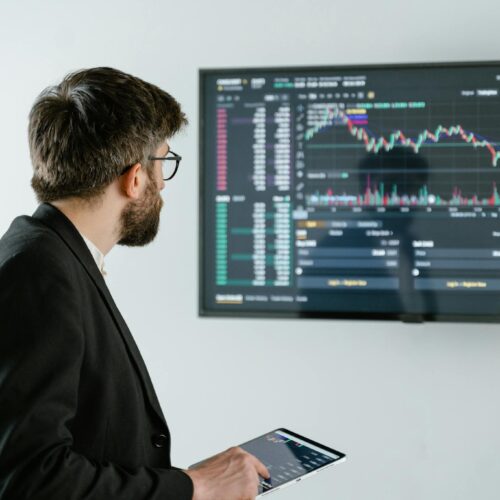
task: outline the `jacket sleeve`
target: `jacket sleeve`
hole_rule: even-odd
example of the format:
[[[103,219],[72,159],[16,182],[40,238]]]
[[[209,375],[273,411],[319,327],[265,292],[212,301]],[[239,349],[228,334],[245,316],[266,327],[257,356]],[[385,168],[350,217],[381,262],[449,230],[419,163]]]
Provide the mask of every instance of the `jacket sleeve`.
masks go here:
[[[193,486],[190,477],[181,470],[144,467],[128,468],[110,462],[100,463],[72,450],[71,422],[77,409],[77,395],[81,365],[84,354],[84,339],[77,294],[63,267],[55,258],[33,252],[15,255],[0,267],[0,500],[33,500],[192,500]]]

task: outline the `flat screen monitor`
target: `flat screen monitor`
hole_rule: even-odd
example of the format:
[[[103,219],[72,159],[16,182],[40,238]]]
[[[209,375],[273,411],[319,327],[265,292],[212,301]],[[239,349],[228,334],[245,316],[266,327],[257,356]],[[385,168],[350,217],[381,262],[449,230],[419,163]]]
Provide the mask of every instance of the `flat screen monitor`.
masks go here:
[[[499,321],[500,310],[500,62],[200,70],[200,311],[201,315],[268,316],[399,319],[411,321],[432,320]]]

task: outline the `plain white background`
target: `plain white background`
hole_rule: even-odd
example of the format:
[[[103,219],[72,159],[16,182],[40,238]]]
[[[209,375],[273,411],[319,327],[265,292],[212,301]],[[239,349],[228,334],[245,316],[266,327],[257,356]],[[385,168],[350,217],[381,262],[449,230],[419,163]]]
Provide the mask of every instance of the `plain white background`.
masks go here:
[[[37,94],[72,70],[99,65],[115,66],[161,86],[181,101],[192,125],[171,144],[184,157],[178,177],[164,189],[165,204],[160,235],[153,244],[143,249],[115,248],[107,257],[108,283],[143,353],[173,434],[173,461],[181,467],[279,426],[287,426],[346,452],[349,461],[275,495],[276,499],[477,500],[497,499],[500,492],[500,333],[498,325],[430,324],[413,326],[390,322],[199,319],[197,315],[197,125],[198,117],[197,70],[201,67],[304,65],[500,59],[499,2],[480,0],[467,4],[449,0],[341,2],[337,0],[176,1],[0,1],[0,234],[17,214],[30,213],[37,207],[29,185],[31,173],[26,136],[27,114]]]

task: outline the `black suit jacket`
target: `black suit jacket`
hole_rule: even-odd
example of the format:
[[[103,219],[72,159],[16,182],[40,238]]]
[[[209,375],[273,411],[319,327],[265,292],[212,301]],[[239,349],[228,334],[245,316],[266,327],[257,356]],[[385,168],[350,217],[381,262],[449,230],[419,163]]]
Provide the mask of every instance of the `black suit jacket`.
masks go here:
[[[57,208],[43,203],[32,217],[17,217],[0,241],[0,500],[37,500],[81,499],[90,500],[192,500],[193,485],[188,475],[170,465],[170,434],[146,368],[131,334],[118,310],[86,244],[72,223]]]

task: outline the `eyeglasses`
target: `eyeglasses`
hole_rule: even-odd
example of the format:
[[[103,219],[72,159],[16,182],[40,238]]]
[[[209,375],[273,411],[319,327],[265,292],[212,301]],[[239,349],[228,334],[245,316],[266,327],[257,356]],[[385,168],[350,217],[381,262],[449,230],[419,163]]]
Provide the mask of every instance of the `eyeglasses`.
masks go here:
[[[148,157],[149,160],[160,161],[162,162],[162,170],[163,180],[166,181],[170,180],[174,177],[177,172],[182,157],[171,150],[169,150],[166,157]],[[175,164],[171,163],[175,161]]]
[[[162,176],[164,181],[171,180],[176,174],[182,157],[171,150],[168,150],[167,156],[161,157],[148,156],[148,160],[158,161],[162,161]],[[121,175],[125,174],[135,163],[128,166],[123,169],[120,174]]]

